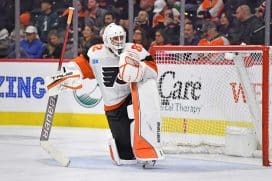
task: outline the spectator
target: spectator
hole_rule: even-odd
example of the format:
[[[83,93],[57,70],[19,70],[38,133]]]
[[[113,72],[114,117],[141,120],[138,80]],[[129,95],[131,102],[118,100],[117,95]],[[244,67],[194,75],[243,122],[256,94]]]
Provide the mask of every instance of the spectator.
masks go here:
[[[239,37],[238,44],[239,44],[243,43],[252,45],[254,44],[259,45],[264,44],[264,29],[257,31],[257,29],[258,29],[264,25],[263,21],[261,20],[251,13],[251,10],[249,6],[247,5],[242,5],[238,7],[235,14],[236,19],[241,23],[241,26],[235,28],[239,29]]]
[[[158,26],[159,23],[163,23],[165,19],[164,15],[165,11],[166,9],[167,11],[167,5],[165,1],[163,0],[156,0],[154,4],[154,9],[153,11],[155,14],[153,18],[152,25],[153,28]]]
[[[209,19],[213,21],[217,21],[222,10],[223,10],[224,6],[223,0],[212,0],[214,1],[208,0],[203,0],[203,2],[202,2],[197,10],[197,16],[200,18]]]
[[[139,27],[135,27],[133,37],[133,43],[141,44],[144,48],[148,50],[150,45],[150,41],[148,37],[147,36],[145,31]]]
[[[228,34],[228,33],[230,26],[231,22],[231,18],[227,16],[228,15],[224,12],[222,12],[220,16],[219,23],[218,31],[221,33],[223,33],[226,37]]]
[[[52,0],[42,0],[41,3],[41,13],[42,14],[38,15],[37,20],[35,23],[35,27],[37,27],[39,36],[40,36],[41,41],[46,42],[47,42],[48,32],[54,28],[57,28],[58,24],[58,17],[57,13],[52,10],[53,3]]]
[[[15,1],[5,0],[1,0],[0,3],[0,31],[3,28],[7,29],[9,33],[14,27],[15,22],[14,13],[15,5]]]
[[[60,10],[61,9],[65,9],[69,7],[72,7],[73,5],[73,0],[60,0],[62,1],[58,0],[52,0],[53,4],[53,10],[56,11]]]
[[[180,20],[180,12],[175,8],[170,8],[169,10],[171,11],[169,12],[173,14],[173,19],[175,24],[179,24]],[[186,19],[185,20],[186,22]]]
[[[88,10],[88,15],[85,19],[85,24],[89,24],[93,26],[97,32],[103,27],[104,23],[104,15],[105,15],[107,11],[106,10],[99,7],[98,6],[97,0],[88,0],[88,6],[87,4]]]
[[[25,35],[25,29],[29,24],[30,26],[31,20],[31,14],[29,12],[25,12],[21,14],[20,17],[20,32],[19,30],[20,34],[19,32],[20,36],[20,40],[23,39],[24,39]],[[10,39],[13,43],[15,40],[15,30],[13,30],[10,35]]]
[[[102,29],[100,30],[99,35],[100,36],[102,37],[103,35],[104,30],[106,26],[112,23],[115,23],[116,21],[116,20],[115,16],[113,12],[107,12],[104,16],[104,25]]]
[[[149,18],[149,22],[152,22],[153,20],[154,12],[153,14],[154,4],[155,0],[140,0],[139,5],[137,2],[135,5],[135,12],[134,12],[136,16],[138,14],[140,10],[145,10],[148,14]]]
[[[152,37],[154,36],[154,31],[151,26],[149,22],[149,18],[148,13],[144,10],[140,10],[142,11],[139,11],[137,18],[136,16],[134,22],[135,26],[138,26],[142,28],[147,34],[147,36]]]
[[[136,18],[135,16],[134,22],[136,26],[141,25],[149,26],[149,18],[148,13],[144,10],[140,10],[138,14]]]
[[[266,2],[264,1],[260,6],[256,8],[255,15],[255,16],[259,18],[263,18],[265,13],[265,6]]]
[[[42,55],[43,58],[51,58],[56,59],[61,57],[62,48],[63,44],[61,44],[59,38],[57,30],[51,30],[48,34],[48,42]]]
[[[203,24],[202,30],[203,34],[203,38],[199,41],[198,45],[201,46],[215,46],[230,45],[229,40],[219,33],[216,28],[216,24],[212,22],[208,21]]]
[[[80,38],[79,47],[80,48],[79,53],[81,53],[86,46],[87,43],[91,41],[95,36],[96,38],[96,35],[94,27],[90,25],[86,24],[83,31],[83,35],[81,39]]]
[[[30,12],[34,9],[35,9],[39,8],[40,4],[40,0],[30,0],[24,1],[26,0],[20,0],[20,12]]]
[[[116,22],[119,22],[120,19],[128,19],[128,1],[124,0],[117,0],[115,3],[115,7],[117,12],[116,13]],[[135,14],[135,10],[134,8],[134,12]]]
[[[178,45],[179,43],[180,26],[179,25],[177,21],[175,21],[175,17],[173,11],[173,9],[169,9],[165,11],[165,19],[164,24],[165,28],[165,32],[167,35],[167,42],[170,44],[174,45]]]
[[[255,16],[259,18],[264,20],[266,7],[266,1],[263,1],[256,9]],[[271,24],[272,26],[272,21],[270,21],[270,45],[272,45],[272,35],[271,37],[272,33],[272,28]],[[271,18],[272,16],[272,5],[271,7]],[[264,24],[262,28],[265,29],[265,25]],[[260,28],[259,31],[261,30]]]
[[[79,36],[81,36],[81,34],[83,30],[83,29],[85,26],[85,18],[87,17],[88,13],[88,12],[84,6],[83,7],[83,3],[84,5],[83,0],[77,0],[78,16],[78,30],[80,34]]]
[[[128,27],[129,29],[128,13],[128,1],[124,0],[117,0],[115,4],[116,9],[117,7],[118,13],[116,19],[116,23],[123,27],[127,35],[129,34]],[[126,42],[128,42],[128,40],[129,36],[126,36]],[[135,14],[135,11],[134,12]]]
[[[26,54],[28,58],[41,58],[44,50],[44,44],[39,40],[36,27],[32,26],[28,26],[25,31],[26,35],[26,39],[20,41],[20,46]]]
[[[166,0],[167,6],[170,8],[174,8],[178,10],[180,9],[180,1],[174,0]],[[190,4],[191,6],[191,2],[192,0],[187,0],[186,0],[185,9],[186,10],[187,9],[187,5]],[[198,7],[197,3],[194,5]],[[197,0],[193,0],[194,1],[195,1]],[[196,7],[195,10],[197,9]]]
[[[106,26],[112,23],[115,23],[116,19],[114,13],[112,12],[107,12],[104,16],[104,26]]]
[[[140,4],[140,9],[143,10],[145,10],[149,12],[150,11],[153,9],[154,3],[156,0],[138,0],[140,1],[139,6]]]
[[[165,45],[167,44],[165,31],[162,29],[158,29],[157,31],[156,29],[155,35],[155,39],[151,44],[149,50],[150,52],[150,48],[154,46]]]
[[[78,36],[81,37],[82,37],[82,32],[85,26],[85,18],[87,17],[88,13],[88,12],[83,5],[84,4],[84,0],[77,0],[76,2],[78,10]],[[68,17],[69,10],[67,7],[62,13],[62,14],[59,18],[59,24],[61,24],[60,26],[64,27],[61,29],[65,30],[66,26],[67,17]]]
[[[118,12],[117,8],[113,5],[113,3],[114,5],[113,0],[97,0],[98,4],[99,7],[106,10],[108,12],[113,12],[113,14],[117,14]]]
[[[197,34],[195,26],[190,22],[189,22],[185,24],[184,29],[184,45],[197,45],[200,39],[199,35]]]
[[[260,5],[262,0],[225,0],[224,7],[224,9],[228,16],[233,15],[231,14],[235,14],[237,8],[242,5],[248,5],[253,13],[253,11],[256,8]]]
[[[197,10],[199,7],[199,0],[186,0],[185,9],[185,15],[192,20],[196,19],[197,11]],[[180,8],[175,8],[179,10]],[[180,5],[178,6],[180,7]]]
[[[112,2],[107,1],[109,0],[97,0],[98,6],[101,8],[105,9],[105,10],[113,5],[111,4]]]
[[[11,44],[9,37],[8,30],[4,28],[0,30],[0,58],[4,58],[8,56],[10,52],[10,48]]]
[[[266,5],[266,1],[264,1],[256,8],[255,12],[255,16],[259,18],[263,19],[265,15]],[[272,15],[272,5],[271,7],[271,17]]]

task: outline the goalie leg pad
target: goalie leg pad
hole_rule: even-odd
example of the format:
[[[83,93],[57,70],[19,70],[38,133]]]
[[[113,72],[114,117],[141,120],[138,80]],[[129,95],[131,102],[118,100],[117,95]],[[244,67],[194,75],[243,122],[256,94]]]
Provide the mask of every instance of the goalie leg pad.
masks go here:
[[[152,79],[147,79],[146,81],[142,81],[137,83],[132,83],[131,89],[134,115],[135,119],[133,140],[133,150],[135,155],[137,159],[141,161],[156,160],[163,158],[163,153],[160,147],[160,122],[161,122],[159,94],[157,88],[156,80]]]
[[[119,108],[114,110],[108,111],[106,111],[106,114],[109,125],[113,138],[115,139],[116,145],[120,159],[128,160],[135,159],[132,149],[130,137],[130,125],[133,120],[129,119],[128,116],[127,111],[127,107],[131,102],[131,97],[129,97]]]
[[[114,138],[110,138],[109,141],[109,149],[112,161],[113,161],[113,163],[119,166],[121,165],[125,165],[136,164],[137,162],[137,160],[136,159],[126,160],[120,159],[116,144],[115,140]]]
[[[120,159],[117,148],[115,141],[115,140],[114,138],[110,138],[108,143],[109,145],[109,149],[111,158],[114,164],[115,163],[116,165],[120,165]]]

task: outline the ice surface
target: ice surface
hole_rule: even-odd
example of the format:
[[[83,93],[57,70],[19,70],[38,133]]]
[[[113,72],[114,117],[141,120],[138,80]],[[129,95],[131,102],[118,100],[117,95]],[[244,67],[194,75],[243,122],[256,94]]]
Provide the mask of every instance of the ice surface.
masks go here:
[[[192,158],[187,155],[167,155],[165,160],[158,162],[154,168],[144,169],[138,165],[122,166],[117,166],[113,165],[108,154],[107,145],[107,141],[110,136],[109,130],[78,128],[71,128],[53,127],[50,139],[54,146],[71,158],[71,164],[68,168],[59,166],[39,145],[39,139],[41,127],[28,127],[0,126],[0,181],[102,181],[106,180],[115,181],[138,181],[142,180],[149,181],[172,181],[176,180],[181,181],[232,181],[236,180],[253,181],[257,180],[264,181],[272,180],[272,168],[264,168],[259,163],[249,160],[242,163],[238,163],[222,161],[217,161],[205,160],[208,156],[202,156],[201,160],[198,157]]]

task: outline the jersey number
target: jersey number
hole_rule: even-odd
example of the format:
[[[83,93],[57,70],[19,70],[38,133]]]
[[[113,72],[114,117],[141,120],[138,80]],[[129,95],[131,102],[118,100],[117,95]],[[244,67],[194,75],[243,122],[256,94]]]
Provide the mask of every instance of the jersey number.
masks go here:
[[[143,47],[139,44],[134,44],[130,47],[133,49],[135,49],[139,52],[141,52]]]

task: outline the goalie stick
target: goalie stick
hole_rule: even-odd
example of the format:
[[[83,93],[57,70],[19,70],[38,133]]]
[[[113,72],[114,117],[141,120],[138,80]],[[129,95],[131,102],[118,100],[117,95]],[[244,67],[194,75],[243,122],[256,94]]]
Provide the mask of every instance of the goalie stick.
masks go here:
[[[43,149],[47,152],[58,162],[63,166],[68,167],[70,163],[70,160],[60,152],[58,151],[50,144],[49,139],[50,134],[51,130],[56,106],[58,98],[58,94],[54,96],[49,96],[45,115],[40,137],[40,144]],[[58,71],[60,71],[62,66],[65,51],[69,33],[70,29],[70,25],[71,23],[74,10],[74,8],[70,7],[69,8],[69,14],[68,14],[66,30],[62,49],[61,56],[58,63]]]

